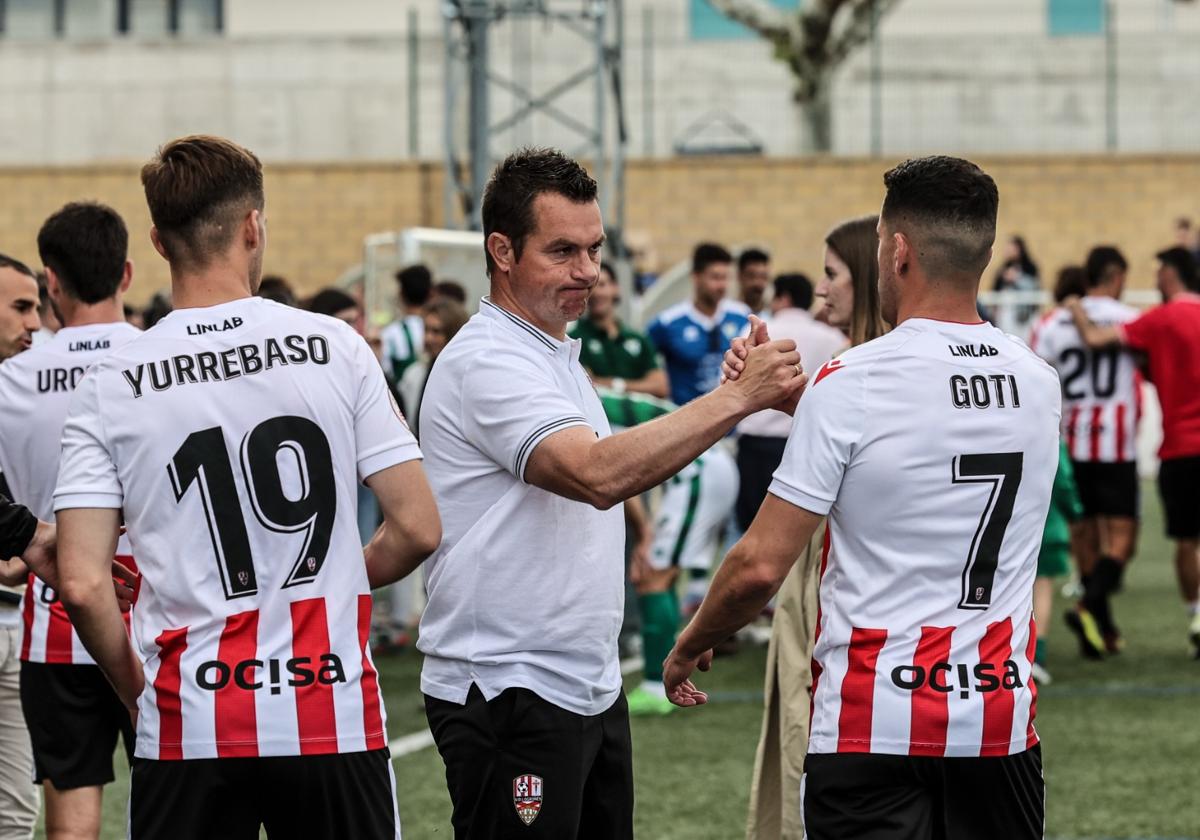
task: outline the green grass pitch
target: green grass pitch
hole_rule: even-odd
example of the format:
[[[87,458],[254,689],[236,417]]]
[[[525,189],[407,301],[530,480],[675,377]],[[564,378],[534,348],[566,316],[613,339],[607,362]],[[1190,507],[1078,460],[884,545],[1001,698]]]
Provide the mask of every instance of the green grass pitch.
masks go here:
[[[1055,683],[1040,689],[1037,724],[1043,743],[1048,802],[1047,836],[1054,839],[1139,838],[1200,840],[1200,663],[1189,659],[1185,616],[1175,587],[1170,548],[1162,533],[1158,500],[1151,484],[1144,485],[1145,517],[1139,552],[1114,609],[1129,643],[1125,653],[1098,664],[1078,658],[1073,639],[1057,618],[1050,629],[1049,664]],[[645,840],[735,840],[742,836],[752,763],[759,730],[764,650],[749,650],[731,659],[721,659],[699,683],[716,696],[713,703],[701,709],[680,710],[668,717],[633,721],[637,803],[636,834]],[[448,800],[440,757],[432,747],[395,760],[402,826],[407,840],[451,837]],[[425,727],[418,686],[419,657],[409,653],[379,659],[386,699],[392,739]],[[124,838],[127,771],[119,758],[118,781],[106,790],[103,838]]]

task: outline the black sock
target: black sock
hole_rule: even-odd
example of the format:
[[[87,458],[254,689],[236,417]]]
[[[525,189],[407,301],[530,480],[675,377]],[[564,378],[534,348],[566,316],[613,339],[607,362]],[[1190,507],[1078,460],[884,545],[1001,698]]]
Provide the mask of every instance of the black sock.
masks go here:
[[[1111,615],[1110,595],[1119,587],[1122,571],[1122,564],[1111,556],[1102,556],[1098,560],[1086,586],[1083,601],[1084,606],[1095,618],[1099,627],[1103,633],[1110,634],[1116,633],[1116,628]]]

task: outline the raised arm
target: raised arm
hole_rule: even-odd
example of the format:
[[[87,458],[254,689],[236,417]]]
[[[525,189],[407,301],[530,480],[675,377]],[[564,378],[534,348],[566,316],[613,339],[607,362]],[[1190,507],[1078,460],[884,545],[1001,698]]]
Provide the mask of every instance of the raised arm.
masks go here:
[[[1084,343],[1090,348],[1097,349],[1123,343],[1121,334],[1116,327],[1107,325],[1101,326],[1091,321],[1083,307],[1080,298],[1072,296],[1063,302],[1070,313]]]
[[[439,513],[420,461],[414,460],[395,465],[375,473],[365,481],[378,498],[384,521],[364,550],[370,587],[375,588],[395,582],[415,570],[440,544],[442,533]]]
[[[670,414],[599,441],[590,428],[577,426],[552,434],[540,443],[529,458],[524,477],[527,482],[559,495],[606,509],[664,482],[722,438],[739,420],[754,412],[793,399],[803,388],[807,380],[800,370],[794,341],[779,341],[752,348],[738,381],[723,384],[711,393]]]

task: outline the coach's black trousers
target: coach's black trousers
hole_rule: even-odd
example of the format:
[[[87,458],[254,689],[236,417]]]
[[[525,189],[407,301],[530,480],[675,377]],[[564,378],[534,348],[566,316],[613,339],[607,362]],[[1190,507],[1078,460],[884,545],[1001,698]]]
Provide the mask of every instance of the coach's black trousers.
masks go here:
[[[522,688],[507,689],[488,703],[474,684],[464,706],[425,696],[427,719],[446,768],[447,782],[453,805],[452,821],[456,840],[633,840],[633,783],[628,708],[623,692],[608,710],[592,717],[569,712]]]

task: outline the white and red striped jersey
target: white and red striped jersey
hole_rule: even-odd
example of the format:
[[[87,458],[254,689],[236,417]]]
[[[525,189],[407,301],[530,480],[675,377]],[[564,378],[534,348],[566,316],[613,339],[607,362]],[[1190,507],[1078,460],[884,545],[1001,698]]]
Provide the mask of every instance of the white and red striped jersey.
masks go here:
[[[58,472],[62,432],[73,390],[89,366],[140,334],[139,330],[123,322],[64,327],[56,334],[0,366],[0,449],[0,469],[6,474],[14,497],[44,521],[54,521],[53,494]],[[59,664],[94,664],[91,657],[81,643],[54,589],[30,574],[21,609],[23,630],[20,657],[23,661]],[[133,565],[126,538],[118,542],[118,557],[128,566]]]
[[[1135,461],[1137,424],[1139,419],[1141,378],[1132,355],[1118,346],[1099,349],[1088,348],[1080,336],[1069,311],[1059,308],[1048,313],[1036,329],[1031,339],[1032,349],[1059,371],[1063,396],[1062,432],[1070,457],[1077,461],[1110,463]],[[1081,301],[1090,319],[1098,325],[1115,326],[1137,319],[1139,311],[1110,297],[1086,296]]]
[[[145,689],[139,701],[137,755],[157,760],[356,752],[385,747],[384,710],[369,649],[370,593],[357,524],[357,483],[378,471],[421,455],[392,398],[379,365],[365,341],[343,322],[250,297],[211,307],[179,309],[93,367],[80,382],[66,423],[55,508],[122,508],[142,579],[132,625],[133,646],[144,665]]]
[[[1033,727],[1036,692],[1030,675],[1035,639],[1032,624],[1032,585],[1058,457],[1059,387],[1055,372],[1017,340],[988,325],[909,319],[885,336],[851,350],[817,370],[799,406],[785,453],[769,492],[829,520],[819,593],[810,753],[855,752],[934,756],[1007,755],[1025,750],[1038,740]]]

